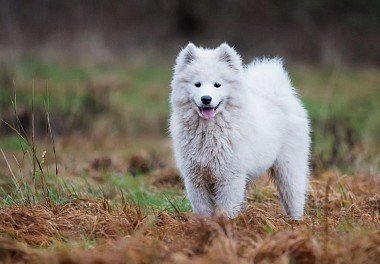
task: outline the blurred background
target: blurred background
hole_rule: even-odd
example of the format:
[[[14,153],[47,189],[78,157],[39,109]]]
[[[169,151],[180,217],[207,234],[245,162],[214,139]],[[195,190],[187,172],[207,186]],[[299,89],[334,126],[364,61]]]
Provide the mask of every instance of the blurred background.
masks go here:
[[[123,161],[133,153],[145,151],[150,158],[159,156],[166,162],[172,162],[167,130],[169,85],[176,54],[190,41],[205,47],[215,47],[226,41],[241,53],[246,64],[256,56],[281,56],[311,115],[313,127],[313,151],[312,156],[313,174],[317,176],[324,171],[334,169],[350,173],[376,174],[380,161],[380,1],[374,0],[270,0],[266,1],[228,0],[181,1],[167,0],[150,1],[146,0],[75,1],[41,0],[0,0],[0,116],[3,121],[0,125],[0,147],[6,152],[24,152],[23,141],[11,127],[18,129],[22,135],[34,136],[43,146],[54,135],[56,140],[58,157],[62,167],[75,171],[73,161],[83,160],[103,163],[96,157],[103,156],[122,167]],[[49,122],[53,130],[50,134]]]
[[[10,58],[23,54],[42,54],[55,57],[66,56],[71,60],[122,61],[133,59],[139,56],[145,57],[149,56],[170,58],[185,44],[190,40],[198,44],[209,46],[215,46],[224,41],[231,43],[240,51],[249,56],[281,56],[293,61],[325,65],[333,65],[337,63],[356,65],[380,65],[380,36],[379,32],[380,14],[380,2],[375,0],[350,0],[332,1],[326,0],[254,1],[242,0],[234,1],[224,0],[184,1],[166,0],[150,1],[118,0],[106,1],[86,0],[80,1],[36,0],[32,1],[12,0],[1,0],[0,38],[1,58]]]

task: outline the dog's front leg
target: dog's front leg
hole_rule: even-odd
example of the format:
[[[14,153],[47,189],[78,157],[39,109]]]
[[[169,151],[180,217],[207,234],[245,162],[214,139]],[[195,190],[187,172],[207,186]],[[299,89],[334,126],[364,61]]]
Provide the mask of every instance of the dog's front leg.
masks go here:
[[[194,212],[201,215],[206,216],[211,216],[214,214],[215,210],[215,205],[208,188],[207,189],[206,185],[203,180],[199,179],[196,180],[192,179],[185,179],[185,183],[186,191],[192,206]]]
[[[216,197],[215,201],[217,209],[217,211],[225,215],[230,218],[234,218],[238,215],[241,210],[245,205],[246,177],[242,174],[235,175],[231,173],[230,177],[226,177],[222,180],[217,183],[216,192]]]

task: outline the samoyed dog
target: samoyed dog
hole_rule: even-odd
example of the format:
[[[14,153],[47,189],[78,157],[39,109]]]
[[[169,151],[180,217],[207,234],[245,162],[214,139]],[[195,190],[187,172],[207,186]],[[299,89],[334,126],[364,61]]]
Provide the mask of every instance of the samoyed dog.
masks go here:
[[[225,43],[214,49],[199,48],[191,43],[178,54],[171,84],[171,108],[170,131],[174,144],[174,152],[177,165],[184,180],[186,190],[194,212],[206,216],[222,214],[230,218],[236,217],[246,204],[245,199],[246,191],[248,183],[270,169],[284,209],[288,216],[294,219],[302,219],[308,186],[310,139],[310,129],[308,115],[289,79],[280,59],[258,59],[243,67],[241,58],[234,49]]]

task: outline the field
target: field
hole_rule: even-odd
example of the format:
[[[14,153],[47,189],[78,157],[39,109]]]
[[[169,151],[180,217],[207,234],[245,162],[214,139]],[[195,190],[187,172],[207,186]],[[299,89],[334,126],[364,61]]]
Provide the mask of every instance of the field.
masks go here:
[[[312,118],[313,132],[312,175],[307,207],[304,220],[299,222],[288,220],[281,209],[273,184],[267,174],[250,186],[248,209],[235,220],[226,220],[217,216],[211,219],[200,218],[192,213],[172,157],[170,140],[167,133],[168,101],[171,64],[162,60],[158,66],[142,61],[127,65],[103,65],[60,63],[33,57],[26,57],[0,67],[0,149],[0,263],[237,263],[378,263],[380,256],[380,71],[376,68],[321,68],[303,65],[289,65],[291,76]]]

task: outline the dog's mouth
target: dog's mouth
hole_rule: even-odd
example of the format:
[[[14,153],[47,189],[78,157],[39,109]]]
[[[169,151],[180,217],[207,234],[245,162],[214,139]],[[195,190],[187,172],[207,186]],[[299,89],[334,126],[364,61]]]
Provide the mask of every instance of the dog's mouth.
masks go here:
[[[201,117],[207,120],[212,118],[216,115],[216,111],[222,102],[221,100],[216,107],[203,106],[199,107],[198,105],[199,112],[200,110]]]

